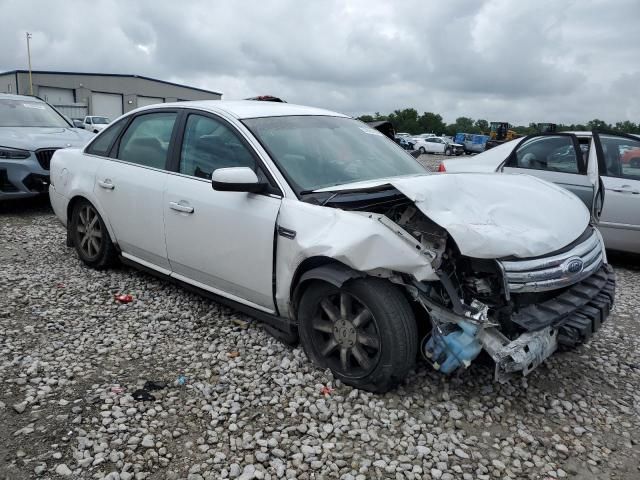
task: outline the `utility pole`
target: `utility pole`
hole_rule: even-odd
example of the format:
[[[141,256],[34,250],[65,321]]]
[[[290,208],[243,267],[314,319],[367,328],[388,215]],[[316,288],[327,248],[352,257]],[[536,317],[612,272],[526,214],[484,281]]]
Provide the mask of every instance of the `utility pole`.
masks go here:
[[[32,71],[31,65],[30,44],[30,39],[32,38],[32,34],[28,32],[26,32],[27,49],[28,55],[29,78],[29,87],[30,95],[33,96]]]

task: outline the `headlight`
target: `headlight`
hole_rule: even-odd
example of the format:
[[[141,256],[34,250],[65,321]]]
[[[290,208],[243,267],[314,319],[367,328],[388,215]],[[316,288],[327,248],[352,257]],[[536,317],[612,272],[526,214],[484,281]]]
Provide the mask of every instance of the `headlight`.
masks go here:
[[[0,159],[25,159],[30,157],[30,152],[25,150],[15,149],[0,146]]]

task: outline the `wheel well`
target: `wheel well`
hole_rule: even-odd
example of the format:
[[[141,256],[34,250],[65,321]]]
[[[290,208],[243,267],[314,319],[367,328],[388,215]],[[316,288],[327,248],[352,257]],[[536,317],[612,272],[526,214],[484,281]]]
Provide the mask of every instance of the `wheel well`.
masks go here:
[[[336,268],[344,271],[352,269],[344,264],[332,258],[319,256],[320,257],[311,257],[304,260],[298,267],[291,281],[290,294],[290,305],[295,315],[297,315],[297,309],[299,301],[306,288],[314,279],[312,278],[302,279],[303,275],[317,268],[331,265],[335,265]],[[320,278],[316,278],[316,280],[320,280]]]
[[[69,227],[70,222],[72,213],[75,206],[79,201],[84,200],[89,201],[89,200],[82,196],[78,195],[75,195],[69,202],[67,208],[67,227]]]

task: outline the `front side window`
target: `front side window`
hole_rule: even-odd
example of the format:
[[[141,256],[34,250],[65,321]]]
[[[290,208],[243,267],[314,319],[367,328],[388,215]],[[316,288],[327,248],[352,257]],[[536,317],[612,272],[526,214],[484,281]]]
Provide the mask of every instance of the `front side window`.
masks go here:
[[[109,152],[114,141],[118,136],[126,124],[127,119],[123,119],[107,128],[93,141],[86,147],[86,153],[101,156],[108,156]]]
[[[255,169],[256,163],[254,158],[250,152],[240,140],[235,132],[223,122],[210,117],[194,114],[190,114],[187,120],[181,151],[179,169],[180,173],[201,178],[211,179],[213,171],[220,168],[235,167],[247,167]]]
[[[0,127],[46,127],[67,128],[70,126],[65,119],[47,104],[43,102],[24,99],[2,99],[0,102]]]
[[[600,138],[603,150],[606,169],[602,174],[607,176],[631,179],[634,180],[640,180],[640,139],[630,139],[632,138],[600,134]]]
[[[285,116],[248,119],[243,122],[265,147],[278,167],[282,171],[298,194],[327,187],[362,181],[409,175],[426,174],[425,169],[414,159],[381,133],[356,120],[341,117],[319,116]]]
[[[511,160],[507,166],[519,168],[542,170],[569,173],[580,173],[581,170],[578,155],[577,157],[572,137],[566,136],[542,136],[535,137],[527,141],[516,150],[515,155]]]
[[[177,114],[173,112],[159,112],[136,116],[131,123],[121,138],[117,154],[118,159],[144,166],[161,169],[165,168],[171,137]]]

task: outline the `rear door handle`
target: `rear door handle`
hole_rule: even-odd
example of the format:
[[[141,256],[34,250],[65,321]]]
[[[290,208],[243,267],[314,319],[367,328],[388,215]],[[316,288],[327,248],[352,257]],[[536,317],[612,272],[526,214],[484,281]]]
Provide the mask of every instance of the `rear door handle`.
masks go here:
[[[194,208],[193,207],[176,202],[169,202],[169,205],[171,209],[184,213],[188,213],[190,214],[194,212]]]
[[[97,182],[100,187],[105,189],[112,190],[113,190],[115,186],[114,185],[109,179],[105,179],[104,181],[99,181]]]
[[[631,186],[627,185],[624,185],[619,188],[613,188],[612,190],[616,192],[622,193],[633,194],[640,194],[640,191],[636,190],[634,190]]]

